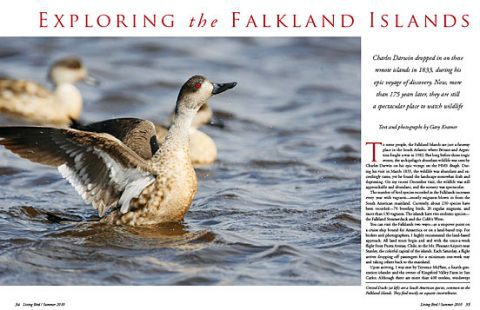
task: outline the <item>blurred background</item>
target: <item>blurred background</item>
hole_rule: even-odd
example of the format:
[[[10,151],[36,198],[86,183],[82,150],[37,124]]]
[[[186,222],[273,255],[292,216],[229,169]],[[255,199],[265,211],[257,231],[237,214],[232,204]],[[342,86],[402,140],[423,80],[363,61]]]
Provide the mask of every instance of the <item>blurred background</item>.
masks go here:
[[[90,122],[117,117],[139,117],[162,123],[172,111],[181,85],[192,75],[201,74],[216,82],[238,81],[237,87],[211,99],[210,105],[218,118],[224,122],[225,128],[205,127],[201,129],[214,139],[218,148],[218,162],[198,170],[198,193],[183,223],[166,227],[148,228],[113,227],[96,223],[96,213],[54,169],[23,160],[0,148],[0,284],[51,285],[360,285],[360,135],[360,38],[337,38],[0,38],[0,77],[32,80],[47,86],[46,77],[49,65],[62,56],[78,56],[101,83],[97,88],[79,84],[85,103],[81,121]],[[0,125],[15,124],[15,120],[0,116]]]

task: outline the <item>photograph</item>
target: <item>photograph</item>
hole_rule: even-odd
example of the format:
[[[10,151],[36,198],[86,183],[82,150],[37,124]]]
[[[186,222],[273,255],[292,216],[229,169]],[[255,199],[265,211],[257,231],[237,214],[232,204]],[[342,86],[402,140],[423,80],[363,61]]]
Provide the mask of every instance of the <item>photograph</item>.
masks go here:
[[[15,286],[89,286],[361,286],[361,37],[0,37],[0,285]]]

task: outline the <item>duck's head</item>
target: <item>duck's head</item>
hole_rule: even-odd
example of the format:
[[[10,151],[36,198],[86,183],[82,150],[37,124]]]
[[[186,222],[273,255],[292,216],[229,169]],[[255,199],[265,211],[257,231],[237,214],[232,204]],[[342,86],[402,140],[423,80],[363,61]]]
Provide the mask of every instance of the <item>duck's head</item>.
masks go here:
[[[67,83],[69,84],[73,84],[80,81],[83,81],[88,84],[95,85],[98,83],[95,79],[88,75],[88,71],[81,61],[81,60],[77,58],[72,57],[70,58],[64,58],[57,61],[52,65],[49,71],[48,76],[49,80],[56,85]]]
[[[182,87],[179,93],[175,110],[175,115],[190,111],[198,112],[203,106],[207,104],[209,98],[215,95],[223,92],[236,86],[237,82],[223,83],[213,83],[203,76],[197,75],[190,78]],[[207,105],[206,116],[210,110],[210,114],[209,118],[211,118],[211,111]]]

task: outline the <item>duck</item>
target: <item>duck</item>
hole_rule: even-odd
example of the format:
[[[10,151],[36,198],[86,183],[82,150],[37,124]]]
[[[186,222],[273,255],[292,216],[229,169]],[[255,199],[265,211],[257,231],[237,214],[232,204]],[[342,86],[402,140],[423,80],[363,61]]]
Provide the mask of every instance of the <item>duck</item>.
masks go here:
[[[52,82],[54,86],[53,90],[47,89],[35,82],[24,80],[0,79],[0,111],[10,116],[16,117],[31,123],[46,125],[67,126],[70,124],[72,119],[79,119],[83,106],[83,101],[82,96],[79,90],[74,84],[83,80],[86,84],[95,85],[99,82],[89,75],[87,70],[79,58],[73,57],[68,57],[56,61],[50,68],[48,74],[48,79]]]
[[[0,127],[0,144],[21,157],[37,163],[57,167],[62,176],[70,182],[86,203],[90,203],[97,210],[101,222],[108,224],[138,226],[180,222],[190,207],[197,190],[197,178],[189,155],[189,130],[196,113],[209,98],[235,87],[238,83],[213,83],[203,76],[195,75],[187,80],[181,88],[176,102],[174,118],[163,143],[158,145],[155,125],[147,120],[129,118],[108,120],[88,125],[82,130],[70,128],[21,126]]]

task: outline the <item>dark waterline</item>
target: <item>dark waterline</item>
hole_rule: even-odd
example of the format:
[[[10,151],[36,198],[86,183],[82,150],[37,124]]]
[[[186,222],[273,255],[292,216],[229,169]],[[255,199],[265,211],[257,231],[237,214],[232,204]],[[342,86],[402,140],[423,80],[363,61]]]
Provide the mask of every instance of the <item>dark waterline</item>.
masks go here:
[[[88,121],[130,116],[162,122],[171,111],[180,86],[190,75],[201,74],[219,82],[235,80],[239,83],[235,89],[213,99],[211,105],[226,128],[203,128],[217,143],[220,158],[216,164],[198,170],[198,193],[183,223],[149,228],[114,227],[97,223],[94,208],[83,203],[80,197],[55,169],[27,162],[0,147],[0,284],[9,285],[360,285],[360,38],[17,38],[0,38],[0,75],[44,82],[48,65],[61,56],[76,55],[81,56],[90,70],[103,83],[97,88],[79,85],[86,102],[82,119]],[[12,120],[0,117],[0,125],[13,124]]]

